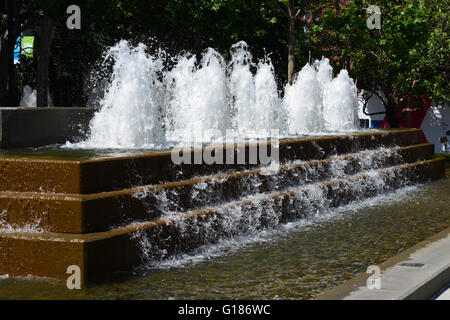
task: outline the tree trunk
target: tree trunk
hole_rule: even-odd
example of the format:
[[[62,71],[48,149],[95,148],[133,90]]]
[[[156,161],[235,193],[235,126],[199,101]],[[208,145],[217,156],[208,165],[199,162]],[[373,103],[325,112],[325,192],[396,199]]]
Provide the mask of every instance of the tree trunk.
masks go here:
[[[40,40],[39,53],[37,81],[37,107],[48,107],[49,77],[48,78],[49,64],[49,58],[51,41],[52,25],[51,19],[47,16],[44,16],[41,23],[40,32]]]
[[[7,41],[5,41],[2,37],[1,41],[0,62],[0,106],[7,106],[8,102],[8,93],[7,89],[8,77],[8,66],[7,45]]]
[[[7,44],[4,38],[4,34],[0,34],[0,106],[6,106],[7,100],[7,92],[6,88],[8,76],[7,69],[7,54],[6,56],[7,48]],[[0,22],[3,27],[3,31],[4,29],[6,33],[7,14],[1,13],[0,11]]]
[[[16,40],[15,20],[15,15],[17,12],[14,7],[15,3],[10,0],[7,2],[8,12],[8,18],[7,22],[8,32],[7,51],[8,71],[8,106],[13,108],[16,104],[15,99],[15,76],[14,55],[14,51]]]
[[[408,110],[408,111],[405,112],[406,122],[406,127],[408,128],[412,128],[412,112]]]
[[[14,59],[15,33],[15,22],[9,17],[13,17],[16,12],[17,3],[16,3],[7,0],[6,5],[8,13],[0,13],[1,22],[4,28],[4,33],[0,35],[1,46],[0,57],[0,106],[15,106],[14,91]]]
[[[288,81],[291,86],[293,82],[293,78],[295,70],[295,46],[296,42],[295,21],[296,23],[295,5],[293,0],[290,0],[289,3],[288,18],[289,22],[288,41]]]
[[[386,107],[386,114],[391,128],[398,128],[399,126],[400,119],[396,116],[397,106],[390,97],[388,100]]]

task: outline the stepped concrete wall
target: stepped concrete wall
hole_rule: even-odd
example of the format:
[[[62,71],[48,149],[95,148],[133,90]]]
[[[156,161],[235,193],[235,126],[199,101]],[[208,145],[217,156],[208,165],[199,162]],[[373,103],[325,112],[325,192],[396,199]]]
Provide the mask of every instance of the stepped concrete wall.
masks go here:
[[[271,205],[277,214],[277,221],[282,222],[300,218],[308,213],[309,199],[297,199],[297,195],[310,193],[309,184],[322,191],[321,196],[327,200],[328,206],[333,207],[400,187],[408,183],[424,182],[443,177],[445,172],[444,159],[433,159],[433,144],[421,144],[422,131],[416,129],[356,133],[346,135],[282,140],[279,144],[281,169],[276,173],[277,185],[255,165],[230,166],[184,165],[182,175],[173,174],[181,168],[174,167],[169,152],[155,152],[129,156],[75,160],[66,160],[51,158],[0,156],[0,273],[15,276],[31,275],[67,280],[67,266],[76,265],[82,270],[82,283],[98,282],[116,272],[126,272],[142,263],[142,249],[139,237],[144,235],[156,252],[177,253],[191,250],[207,241],[212,241],[223,232],[238,232],[252,221],[245,219],[252,209],[264,210]],[[174,192],[181,207],[177,218],[159,215],[150,191]],[[383,179],[386,189],[381,189],[377,183],[371,183],[372,174],[363,169],[358,159],[368,154],[382,153],[380,146],[390,151],[373,167]],[[244,221],[227,231],[217,220],[237,205],[249,209],[242,214]],[[207,197],[197,207],[190,202],[196,184],[223,181],[221,185],[211,184],[212,199]],[[302,168],[312,168],[315,175],[293,185],[288,181],[294,167],[296,173],[308,175]],[[334,167],[329,164],[337,158],[348,159],[344,176],[333,177]],[[249,178],[258,178],[262,189],[248,190],[241,182]],[[207,221],[204,232],[188,232],[203,221]],[[261,227],[270,222],[263,214],[260,218]],[[185,222],[186,232],[180,232],[178,221]],[[248,197],[254,193],[261,195],[255,203]],[[223,203],[215,202],[215,198],[224,199]],[[140,197],[135,196],[138,191],[144,191]]]

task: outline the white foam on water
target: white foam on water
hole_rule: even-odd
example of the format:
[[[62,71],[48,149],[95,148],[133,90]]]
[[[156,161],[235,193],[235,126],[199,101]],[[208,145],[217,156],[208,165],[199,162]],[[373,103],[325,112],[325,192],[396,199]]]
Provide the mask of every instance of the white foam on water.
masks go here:
[[[269,136],[270,129],[279,129],[285,127],[283,110],[281,107],[281,101],[278,91],[272,63],[268,58],[261,60],[256,64],[252,62],[253,58],[246,43],[242,41],[233,45],[231,49],[231,60],[228,68],[229,72],[228,84],[230,92],[230,100],[232,119],[232,129],[236,130],[238,135],[250,136],[252,132],[258,132],[265,136]],[[255,73],[250,69],[256,69]]]
[[[191,138],[195,141],[212,140],[214,137],[203,135],[210,129],[214,129],[222,131],[226,128],[228,122],[229,112],[226,105],[227,101],[226,68],[225,62],[222,56],[212,49],[207,49],[197,67],[197,56],[183,56],[179,57],[178,62],[174,68],[166,74],[165,81],[167,85],[169,100],[167,104],[165,117],[167,129],[166,132],[171,139],[180,140],[187,138]]]
[[[322,132],[325,130],[323,116],[322,93],[321,86],[317,77],[317,72],[313,65],[306,64],[295,77],[292,85],[287,84],[285,88],[284,107],[286,108],[289,118],[289,134],[304,134]]]
[[[41,220],[40,218],[36,218],[35,220],[24,225],[18,225],[9,223],[6,218],[8,213],[5,209],[0,212],[0,232],[5,233],[15,233],[19,232],[24,233],[42,233],[45,231],[41,224]]]
[[[281,224],[269,229],[264,229],[257,233],[249,235],[240,235],[233,238],[226,239],[222,239],[216,243],[203,245],[190,252],[171,256],[163,260],[149,260],[141,266],[142,270],[166,269],[179,268],[187,268],[200,263],[225,256],[241,250],[245,250],[253,245],[259,245],[263,243],[272,243],[288,237],[293,233],[302,232],[334,220],[347,219],[356,214],[365,208],[373,207],[380,203],[389,202],[394,203],[402,200],[410,196],[412,192],[416,192],[423,185],[416,185],[412,186],[407,186],[385,194],[378,195],[374,197],[358,201],[353,202],[347,205],[335,208],[324,208],[315,214],[294,221]],[[142,241],[149,245],[144,235],[140,234]],[[149,254],[149,246],[144,246],[147,250],[142,253]]]
[[[101,107],[90,123],[91,136],[85,141],[65,146],[75,148],[142,148],[163,149],[174,145],[227,140],[230,130],[233,140],[268,136],[269,129],[278,129],[283,136],[319,135],[350,132],[358,129],[356,85],[344,69],[334,78],[328,58],[306,64],[295,77],[292,85],[288,84],[279,93],[273,65],[268,57],[255,62],[245,42],[239,42],[231,47],[231,57],[228,61],[216,51],[210,48],[198,56],[187,53],[180,54],[172,60],[173,65],[166,66],[166,53],[150,54],[144,45],[132,46],[125,40],[109,49],[107,57],[113,59],[113,73],[100,103]],[[190,190],[190,194],[180,196],[177,190],[141,188],[134,196],[148,206],[149,218],[161,217],[171,221],[177,236],[175,253],[169,252],[173,246],[172,234],[165,239],[157,232],[149,234],[142,230],[132,234],[141,247],[143,265],[148,268],[169,268],[187,265],[225,254],[253,243],[267,241],[283,236],[290,230],[297,230],[339,217],[345,205],[335,209],[334,199],[328,199],[328,189],[321,184],[321,180],[344,180],[331,186],[335,193],[355,200],[349,208],[363,206],[368,195],[386,197],[396,188],[408,185],[408,181],[393,171],[380,170],[395,161],[398,156],[394,151],[388,149],[366,154],[358,154],[348,159],[336,156],[327,164],[290,170],[285,175],[265,176],[247,176],[234,184],[239,198],[222,199],[221,187],[228,182],[225,178],[201,181]],[[209,205],[219,214],[184,219],[185,215]],[[366,175],[367,179],[350,179],[356,172],[347,172],[354,165]],[[282,190],[293,192],[288,196],[269,197]],[[190,253],[185,253],[190,241],[194,241],[196,249]],[[247,200],[243,205],[237,201]]]
[[[327,161],[323,161],[312,165],[305,161],[294,161],[286,164],[275,174],[271,174],[270,167],[264,167],[258,172],[242,176],[240,179],[228,179],[226,175],[212,176],[203,177],[188,190],[179,195],[179,188],[152,188],[140,187],[133,196],[142,201],[150,215],[149,219],[158,215],[169,216],[181,216],[188,210],[220,205],[227,201],[251,198],[265,197],[268,192],[277,192],[302,185],[319,182],[325,178],[330,181],[344,178],[359,171],[366,171],[384,167],[388,162],[390,165],[402,163],[402,159],[400,154],[394,150],[385,147],[361,153],[333,156]]]

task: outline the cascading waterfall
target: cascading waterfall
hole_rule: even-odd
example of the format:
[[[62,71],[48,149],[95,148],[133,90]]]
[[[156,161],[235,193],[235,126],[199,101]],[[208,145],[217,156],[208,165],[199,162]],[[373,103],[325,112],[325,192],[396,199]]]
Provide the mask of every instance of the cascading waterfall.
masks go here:
[[[129,270],[133,266],[153,269],[179,265],[188,255],[211,258],[211,249],[234,243],[248,243],[275,234],[279,237],[301,221],[317,221],[326,217],[338,217],[345,206],[357,206],[370,198],[380,196],[379,201],[386,201],[386,195],[395,190],[443,176],[444,163],[434,158],[431,144],[423,144],[420,130],[412,130],[286,140],[271,139],[270,144],[255,147],[254,138],[283,138],[357,131],[357,88],[345,69],[335,76],[327,58],[306,64],[295,76],[293,83],[284,85],[281,91],[269,55],[256,62],[246,43],[241,41],[232,46],[229,59],[208,48],[201,56],[183,53],[171,58],[162,49],[151,55],[145,45],[132,46],[126,41],[121,41],[107,51],[104,68],[111,73],[96,85],[100,108],[91,121],[89,139],[76,143],[66,143],[65,148],[110,149],[147,149],[112,153],[83,151],[72,161],[72,150],[64,157],[42,161],[24,158],[4,173],[8,184],[3,192],[3,206],[0,211],[0,236],[11,245],[5,250],[6,257],[11,257],[11,274],[15,274],[14,265],[23,260],[23,251],[37,241],[45,248],[55,247],[59,253],[70,244],[90,242],[93,248],[108,247],[107,253],[94,250],[97,255],[79,261],[89,279],[96,277],[99,263],[107,267],[104,273]],[[195,144],[237,142],[248,142],[247,144],[183,151],[182,162],[178,162],[174,152],[147,152],[151,149],[163,150]],[[37,252],[24,262],[23,273],[50,256]],[[13,180],[17,168],[26,173],[28,169],[36,171],[26,184]],[[66,269],[54,270],[47,262],[48,275],[65,278]],[[69,207],[67,224],[52,219]],[[61,259],[70,263],[72,254],[84,248],[77,245]],[[266,166],[269,146],[271,164]],[[313,229],[311,242],[318,240]],[[43,175],[48,167],[51,172]]]
[[[222,178],[209,179],[209,177],[200,178],[190,189],[162,188],[142,187],[133,195],[142,201],[153,218],[160,216],[182,215],[184,211],[207,206],[220,205],[226,202],[236,201],[243,197],[262,194],[284,190],[306,184],[320,181],[325,178],[332,179],[341,179],[361,171],[368,171],[388,165],[401,164],[402,157],[397,152],[387,148],[382,148],[365,154],[349,154],[342,156],[334,156],[328,161],[321,161],[314,165],[309,165],[304,161],[296,161],[283,165],[277,175],[264,175],[263,171],[243,176],[238,180]]]
[[[241,41],[231,47],[231,58],[228,63],[219,53],[209,47],[201,57],[185,53],[173,58],[173,65],[165,68],[166,54],[149,54],[146,47],[141,44],[135,47],[123,40],[108,50],[107,57],[114,59],[112,78],[99,102],[101,109],[94,117],[90,124],[91,134],[86,141],[65,146],[77,148],[167,148],[175,143],[211,142],[229,137],[236,139],[268,137],[272,129],[277,129],[281,137],[354,131],[358,129],[357,116],[356,85],[344,69],[333,79],[331,66],[326,58],[304,66],[296,76],[293,84],[284,86],[284,94],[279,92],[273,66],[268,56],[255,63],[246,43]]]
[[[271,230],[282,224],[304,217],[310,217],[332,211],[334,207],[365,199],[368,192],[372,196],[383,194],[408,185],[409,181],[385,166],[402,162],[402,156],[396,151],[386,147],[363,154],[354,154],[355,157],[337,156],[311,167],[301,160],[287,164],[284,172],[277,176],[268,177],[255,175],[249,175],[231,188],[240,195],[235,199],[224,192],[229,182],[225,179],[216,179],[205,181],[199,181],[192,189],[189,197],[191,204],[180,200],[179,190],[154,190],[143,188],[134,195],[148,206],[148,214],[153,215],[157,212],[163,218],[171,221],[170,225],[163,224],[150,232],[138,231],[133,235],[141,247],[143,262],[148,266],[157,266],[188,252],[193,243],[206,245],[244,236],[252,237],[264,230]],[[187,218],[191,211],[199,208],[215,210],[216,214],[209,214],[202,218]],[[337,182],[332,187],[326,187],[321,183],[325,176],[328,181]],[[367,179],[352,179],[361,169]],[[340,197],[328,198],[329,188]],[[176,241],[171,237],[160,237],[168,232],[176,235]],[[221,198],[217,198],[218,190],[221,190]]]

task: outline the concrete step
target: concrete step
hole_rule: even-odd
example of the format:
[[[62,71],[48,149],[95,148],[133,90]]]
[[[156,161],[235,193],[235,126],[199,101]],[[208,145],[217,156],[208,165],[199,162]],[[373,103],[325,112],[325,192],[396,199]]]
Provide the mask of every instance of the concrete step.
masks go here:
[[[0,251],[2,255],[0,262],[0,274],[8,274],[14,276],[32,275],[67,280],[67,268],[72,265],[80,266],[83,283],[96,282],[109,277],[116,272],[127,271],[145,262],[161,259],[168,256],[188,251],[203,244],[213,242],[236,235],[250,233],[313,213],[320,209],[324,209],[342,205],[354,200],[365,199],[405,185],[439,178],[444,175],[444,159],[432,159],[361,173],[341,179],[304,185],[281,192],[276,192],[200,210],[166,216],[155,220],[131,225],[104,232],[84,234],[42,233],[7,231],[3,230],[0,234]]]
[[[171,161],[171,152],[148,152],[148,153],[106,158],[105,157],[80,160],[66,160],[47,157],[26,157],[0,156],[0,191],[61,193],[72,194],[87,194],[118,190],[138,186],[185,180],[198,176],[210,175],[224,172],[248,170],[257,167],[261,160],[256,158],[257,164],[240,165],[236,164],[219,164],[210,165],[200,164],[186,164],[176,165]],[[402,130],[373,131],[342,135],[280,140],[279,145],[279,159],[281,163],[297,160],[325,159],[333,155],[340,155],[384,147],[416,145],[422,143],[422,131],[418,129],[406,129]],[[228,148],[221,146],[217,148],[224,151],[222,160],[226,163],[227,150],[237,158],[238,147]],[[254,144],[244,144],[241,150],[246,156],[247,164],[249,150]],[[192,149],[187,151],[191,159],[206,150],[204,148],[197,151]],[[261,148],[270,148],[270,143],[260,145]]]
[[[414,162],[433,158],[433,144],[420,144],[389,149],[384,148],[328,158],[323,160],[297,161],[281,165],[278,172],[269,174],[265,168],[194,178],[176,182],[124,189],[125,190],[84,195],[76,194],[58,194],[27,192],[0,192],[0,228],[21,229],[25,228],[48,232],[69,233],[85,233],[105,231],[114,226],[122,225],[135,221],[146,221],[156,219],[169,212],[180,212],[218,205],[252,195],[274,192],[321,181],[342,178],[367,170]]]

